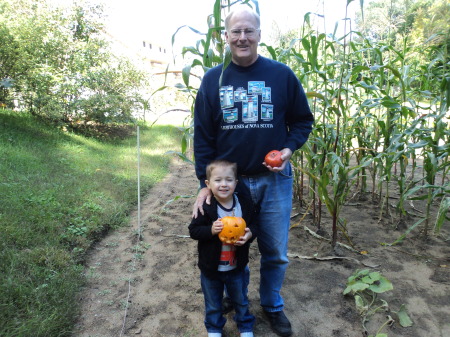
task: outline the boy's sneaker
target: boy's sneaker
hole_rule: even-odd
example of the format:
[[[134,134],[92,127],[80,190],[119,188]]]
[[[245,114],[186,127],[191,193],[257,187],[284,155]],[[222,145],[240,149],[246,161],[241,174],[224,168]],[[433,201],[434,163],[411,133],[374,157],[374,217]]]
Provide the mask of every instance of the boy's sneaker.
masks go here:
[[[208,336],[209,337],[222,337],[222,334],[220,333],[210,333],[209,331]]]
[[[233,304],[230,298],[228,297],[224,297],[222,301],[222,313],[225,314],[229,313],[230,312],[234,309]]]
[[[283,311],[272,312],[264,311],[264,312],[266,316],[269,320],[271,327],[278,335],[284,337],[288,337],[292,335],[292,331],[291,324],[286,316]]]
[[[254,336],[253,332],[242,332],[244,333],[240,333],[240,337],[254,337]]]

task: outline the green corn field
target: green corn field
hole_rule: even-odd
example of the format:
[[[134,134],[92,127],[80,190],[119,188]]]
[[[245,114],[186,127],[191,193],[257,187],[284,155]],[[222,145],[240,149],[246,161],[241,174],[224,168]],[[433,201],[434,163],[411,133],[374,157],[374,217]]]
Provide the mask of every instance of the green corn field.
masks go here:
[[[363,33],[346,28],[342,36],[318,32],[310,23],[311,13],[307,13],[298,28],[273,47],[261,42],[260,52],[291,67],[299,78],[307,93],[316,121],[311,136],[303,148],[295,153],[292,160],[296,175],[294,190],[296,199],[312,213],[314,224],[321,230],[322,208],[332,217],[332,245],[335,246],[339,229],[346,234],[345,219],[340,219],[340,211],[348,200],[356,198],[370,198],[379,205],[379,219],[396,226],[408,216],[408,206],[417,201],[426,204],[421,219],[408,226],[407,234],[418,226],[425,238],[432,231],[438,234],[444,224],[448,225],[450,204],[450,181],[448,175],[450,168],[450,141],[449,114],[450,86],[448,26],[422,43],[416,44],[408,40],[411,36],[398,34],[386,40],[368,38]],[[231,59],[222,35],[224,17],[233,4],[224,5],[218,0],[214,2],[213,13],[208,17],[209,31],[200,36],[196,46],[185,46],[181,52],[194,60],[185,66],[182,73],[183,83],[178,86],[194,102],[197,88],[194,81],[210,68],[222,63],[225,68]],[[184,133],[179,156],[188,161],[196,160],[189,157],[188,145],[192,135],[192,125],[188,121],[183,128]],[[399,192],[394,204],[390,201],[394,189]],[[193,27],[180,27],[173,37],[175,42],[178,31]],[[437,212],[430,212],[432,207],[437,207]],[[255,2],[246,1],[250,6]]]

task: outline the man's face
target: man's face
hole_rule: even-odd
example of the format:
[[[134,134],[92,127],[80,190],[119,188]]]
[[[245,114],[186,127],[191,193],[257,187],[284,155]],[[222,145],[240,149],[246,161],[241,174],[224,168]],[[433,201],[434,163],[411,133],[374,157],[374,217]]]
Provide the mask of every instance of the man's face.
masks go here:
[[[257,47],[258,49],[258,44],[261,38],[261,34],[255,18],[249,13],[245,11],[236,13],[232,16],[228,26],[229,26],[228,30],[225,33],[226,40],[230,47],[233,62],[241,66],[248,66],[254,63],[258,56]]]

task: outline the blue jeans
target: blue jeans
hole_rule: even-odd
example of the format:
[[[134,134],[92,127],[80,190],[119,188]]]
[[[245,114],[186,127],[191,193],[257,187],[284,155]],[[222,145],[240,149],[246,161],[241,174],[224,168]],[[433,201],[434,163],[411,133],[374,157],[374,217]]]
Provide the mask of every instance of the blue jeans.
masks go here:
[[[239,176],[238,192],[249,195],[260,211],[258,219],[259,226],[257,239],[259,250],[261,254],[260,283],[260,299],[261,305],[265,311],[274,312],[283,310],[284,302],[280,293],[289,261],[287,256],[290,221],[290,217],[292,208],[293,179],[292,168],[288,165],[282,172],[276,173],[269,172],[265,174],[253,176]]]
[[[235,314],[233,318],[236,322],[240,332],[252,332],[255,318],[249,311],[249,304],[247,295],[247,287],[248,283],[245,270],[239,271],[234,270],[226,272],[218,272],[218,277],[207,277],[202,271],[200,276],[201,280],[201,285],[204,296],[205,304],[205,325],[208,332],[214,332],[221,333],[226,321],[222,313],[222,303],[224,288],[226,285],[228,295],[233,303]]]

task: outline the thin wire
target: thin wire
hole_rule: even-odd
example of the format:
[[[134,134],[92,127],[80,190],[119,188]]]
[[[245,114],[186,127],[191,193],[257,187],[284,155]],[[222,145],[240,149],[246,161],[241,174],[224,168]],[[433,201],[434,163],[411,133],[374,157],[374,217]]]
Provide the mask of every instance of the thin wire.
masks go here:
[[[140,215],[141,210],[140,203],[140,135],[139,126],[137,126],[137,194],[138,204],[137,208],[138,234],[138,238],[137,242],[135,246],[135,250],[132,267],[130,273],[128,280],[128,291],[125,308],[124,313],[122,328],[120,333],[120,337],[124,335],[123,334],[125,329],[128,307],[129,307],[129,302],[131,291],[131,274],[135,267],[137,255],[138,244],[141,239],[141,222],[140,218],[141,214]]]
[[[141,240],[141,222],[140,218],[141,214],[140,201],[140,139],[139,124],[137,127],[137,188],[138,196],[137,194],[138,202],[138,215],[137,213],[138,219],[138,239]]]

